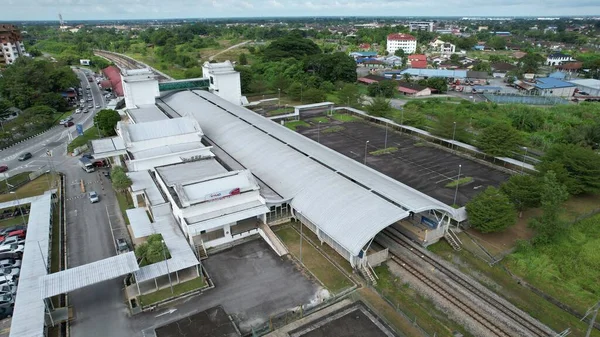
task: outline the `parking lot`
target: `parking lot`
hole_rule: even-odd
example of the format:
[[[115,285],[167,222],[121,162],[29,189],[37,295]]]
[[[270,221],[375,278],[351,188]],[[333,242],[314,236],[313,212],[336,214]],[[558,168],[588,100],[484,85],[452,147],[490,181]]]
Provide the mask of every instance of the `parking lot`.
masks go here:
[[[309,127],[298,127],[297,131],[306,136],[334,150],[362,163],[365,159],[365,151],[367,165],[401,182],[449,205],[456,204],[462,206],[480,191],[491,185],[496,186],[508,179],[509,175],[485,165],[461,157],[444,150],[429,145],[424,141],[388,129],[387,136],[387,147],[396,147],[397,151],[393,153],[376,155],[371,153],[385,147],[386,132],[385,127],[362,121],[343,123],[329,118],[327,123],[321,122],[319,129],[314,122],[308,118]],[[455,188],[445,186],[458,177],[459,164],[461,167],[460,178],[471,177],[472,181],[459,187],[456,202],[454,202]]]

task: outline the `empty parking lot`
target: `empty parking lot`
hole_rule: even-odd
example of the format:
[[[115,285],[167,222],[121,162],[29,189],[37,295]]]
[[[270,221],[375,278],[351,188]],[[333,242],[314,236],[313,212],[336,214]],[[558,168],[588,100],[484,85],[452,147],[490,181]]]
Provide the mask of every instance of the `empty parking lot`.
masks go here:
[[[376,155],[372,153],[385,147],[386,132],[384,127],[363,121],[347,122],[341,122],[330,118],[326,121],[320,116],[321,123],[315,120],[307,119],[310,127],[297,127],[298,132],[334,150],[362,163],[365,159],[365,152],[367,165],[401,182],[449,205],[454,203],[455,188],[445,186],[457,178],[460,164],[461,168],[460,178],[471,177],[472,181],[459,187],[457,196],[456,205],[463,206],[476,194],[490,185],[497,186],[502,182],[508,179],[509,175],[493,168],[453,154],[447,151],[432,146],[422,140],[388,129],[387,136],[387,147],[397,147],[397,151],[392,153]]]

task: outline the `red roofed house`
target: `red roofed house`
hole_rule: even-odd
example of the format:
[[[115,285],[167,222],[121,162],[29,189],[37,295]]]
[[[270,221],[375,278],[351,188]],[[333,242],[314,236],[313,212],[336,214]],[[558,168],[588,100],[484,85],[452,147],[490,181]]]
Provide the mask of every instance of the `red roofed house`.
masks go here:
[[[407,57],[407,58],[411,68],[422,69],[428,68],[427,67],[427,59],[425,55],[423,54],[412,54]]]
[[[428,96],[432,93],[430,88],[419,85],[420,84],[406,82],[404,81],[398,81],[399,86],[398,87],[398,91],[404,94],[404,95],[413,96]]]
[[[363,43],[359,45],[359,49],[364,50],[362,51],[367,51],[371,49],[371,45],[368,43]]]
[[[415,37],[409,34],[399,34],[391,34],[387,36],[387,52],[390,54],[394,54],[396,50],[401,49],[407,54],[411,54],[415,52],[417,45],[417,41]]]
[[[121,97],[124,96],[121,78],[120,70],[115,66],[110,66],[102,70],[103,74],[109,79],[112,90],[114,94]]]

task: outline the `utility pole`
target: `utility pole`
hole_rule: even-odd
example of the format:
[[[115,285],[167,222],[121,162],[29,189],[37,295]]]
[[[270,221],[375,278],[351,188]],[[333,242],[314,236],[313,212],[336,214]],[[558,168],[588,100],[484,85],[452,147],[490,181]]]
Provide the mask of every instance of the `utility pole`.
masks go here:
[[[365,144],[365,150],[364,161],[364,165],[366,165],[367,157],[367,152],[369,141],[368,139]]]
[[[452,141],[451,148],[453,151],[454,145],[455,136],[456,130],[456,122],[453,122],[453,132]]]
[[[582,322],[588,315],[592,314],[588,328],[585,337],[590,337],[592,330],[593,330],[596,318],[597,318],[598,312],[600,309],[600,302],[599,300],[596,304],[589,309],[581,320]]]
[[[457,180],[456,181],[456,185],[454,197],[453,205],[456,205],[457,196],[458,190],[460,179],[461,169],[461,165],[459,164]]]
[[[168,262],[166,258],[166,250],[164,242],[164,240],[161,240],[161,242],[163,253],[164,261],[166,266],[168,278],[169,279],[170,289],[172,294],[174,293],[173,288],[171,277],[168,266]]]

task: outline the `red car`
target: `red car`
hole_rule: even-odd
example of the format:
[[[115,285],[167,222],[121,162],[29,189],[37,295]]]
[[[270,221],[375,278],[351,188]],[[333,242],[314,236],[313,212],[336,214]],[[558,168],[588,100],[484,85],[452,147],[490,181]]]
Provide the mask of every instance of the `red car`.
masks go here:
[[[26,234],[26,231],[24,230],[15,230],[17,231],[13,231],[9,233],[8,233],[7,237],[17,236],[18,237],[22,239],[24,239]]]
[[[75,124],[71,121],[67,121],[69,122],[65,122],[64,125],[63,123],[64,127],[69,127],[74,125]]]
[[[1,165],[0,168],[0,172],[4,172],[8,170],[8,166],[5,165]]]

